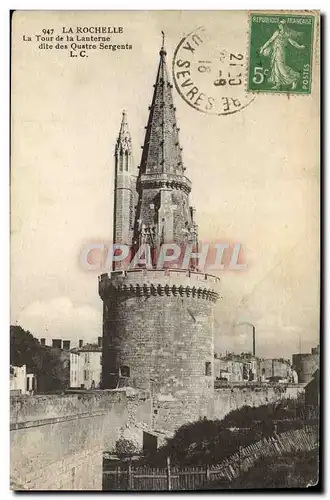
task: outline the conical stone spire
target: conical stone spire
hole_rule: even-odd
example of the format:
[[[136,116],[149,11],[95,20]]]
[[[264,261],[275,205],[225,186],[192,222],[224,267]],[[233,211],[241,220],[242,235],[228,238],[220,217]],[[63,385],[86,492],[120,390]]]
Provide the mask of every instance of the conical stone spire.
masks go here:
[[[191,190],[190,180],[184,175],[184,167],[182,163],[181,149],[179,144],[178,131],[172,94],[172,86],[170,82],[166,62],[166,52],[163,39],[163,43],[159,53],[160,57],[156,79],[146,132],[137,182],[138,202],[136,210],[133,239],[133,246],[135,250],[143,244],[149,244],[155,256],[162,243],[175,243],[180,246],[184,246],[191,242],[195,242],[197,237],[195,224],[192,218],[192,212],[189,205],[189,194]]]
[[[169,173],[176,174],[183,174],[183,169],[181,151],[179,144],[178,132],[172,95],[172,89],[173,85],[170,83],[166,63],[166,52],[163,38],[163,44],[160,53],[160,58],[152,102],[149,109],[150,111],[143,149],[140,170],[141,174]]]

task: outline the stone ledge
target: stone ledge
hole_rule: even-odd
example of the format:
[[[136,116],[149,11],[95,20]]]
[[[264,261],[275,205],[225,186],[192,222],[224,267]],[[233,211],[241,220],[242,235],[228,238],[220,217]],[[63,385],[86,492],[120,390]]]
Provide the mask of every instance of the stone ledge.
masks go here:
[[[37,420],[32,420],[24,422],[18,422],[10,424],[10,431],[34,427],[37,427],[52,424],[81,419],[86,418],[90,418],[102,416],[106,416],[108,412],[104,410],[98,411],[100,412],[95,411],[92,413],[86,412],[88,413],[82,413],[74,415],[65,416],[59,417],[54,417]]]
[[[170,174],[143,174],[139,179],[137,189],[143,189],[147,187],[153,189],[158,188],[179,189],[183,191],[188,195],[191,191],[191,182],[186,176],[175,174]]]
[[[109,273],[105,273],[99,276],[99,281],[105,281],[109,279],[118,278],[133,279],[137,279],[137,276],[151,279],[170,278],[181,278],[179,279],[186,278],[192,279],[198,281],[206,281],[214,283],[220,283],[220,278],[214,275],[200,272],[196,271],[192,271],[188,269],[172,268],[159,269],[155,268],[152,269],[140,268],[129,270],[121,270],[113,271]]]

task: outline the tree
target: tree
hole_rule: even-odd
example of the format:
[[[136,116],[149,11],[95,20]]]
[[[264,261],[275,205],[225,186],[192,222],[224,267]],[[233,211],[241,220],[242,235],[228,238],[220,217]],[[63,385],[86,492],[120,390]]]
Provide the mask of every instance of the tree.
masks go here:
[[[16,366],[26,365],[28,372],[34,373],[37,377],[37,387],[39,392],[47,392],[65,389],[67,385],[68,375],[67,371],[69,367],[64,367],[64,364],[60,357],[60,353],[48,346],[42,346],[34,336],[30,332],[25,330],[21,326],[15,325],[10,326],[10,364]]]
[[[30,332],[26,331],[20,326],[10,326],[10,363],[15,366],[19,366],[26,365],[28,371],[32,371],[35,367],[39,365],[39,349],[40,345]]]

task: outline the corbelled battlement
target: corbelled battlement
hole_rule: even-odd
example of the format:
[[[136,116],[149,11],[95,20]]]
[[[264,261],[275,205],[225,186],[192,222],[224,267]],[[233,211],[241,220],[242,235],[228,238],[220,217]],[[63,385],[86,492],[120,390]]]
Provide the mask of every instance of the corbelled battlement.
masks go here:
[[[179,296],[196,297],[215,302],[219,296],[217,289],[220,279],[213,275],[186,270],[174,269],[136,269],[125,271],[115,271],[103,274],[99,278],[99,293],[102,299],[114,292],[128,296],[146,296],[146,297],[158,295],[163,296]]]
[[[191,181],[187,177],[183,175],[167,174],[150,174],[144,174],[140,176],[138,186],[143,186],[143,188],[162,189],[166,188],[169,189],[180,189],[189,194],[191,190]]]

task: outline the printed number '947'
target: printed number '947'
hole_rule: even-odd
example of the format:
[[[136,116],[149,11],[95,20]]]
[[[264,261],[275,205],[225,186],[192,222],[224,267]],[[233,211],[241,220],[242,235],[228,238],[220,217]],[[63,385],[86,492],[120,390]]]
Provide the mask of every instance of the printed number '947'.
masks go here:
[[[268,69],[265,69],[261,67],[254,67],[254,71],[253,82],[258,85],[264,82],[265,76],[268,72]]]

